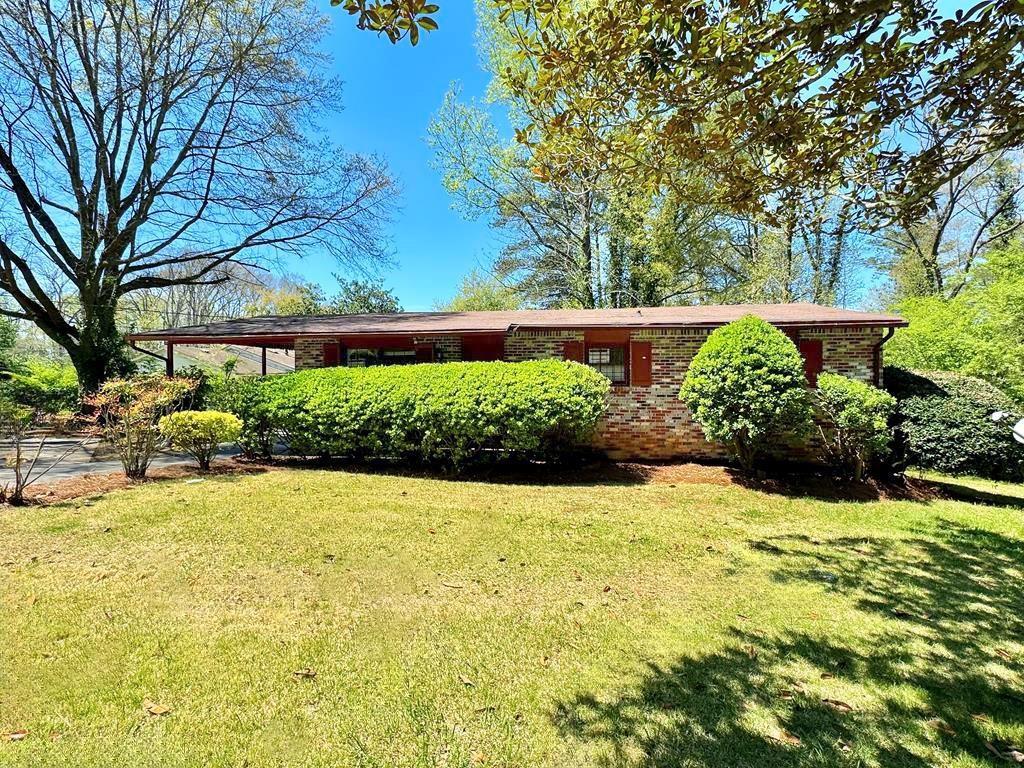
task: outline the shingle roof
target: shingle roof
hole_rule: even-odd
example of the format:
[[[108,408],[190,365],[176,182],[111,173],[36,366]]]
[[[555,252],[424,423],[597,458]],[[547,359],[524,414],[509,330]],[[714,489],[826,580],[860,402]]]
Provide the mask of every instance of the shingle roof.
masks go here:
[[[754,314],[773,324],[781,326],[837,325],[904,326],[906,322],[897,316],[849,310],[806,303],[786,304],[751,304],[579,310],[568,309],[479,312],[411,312],[385,315],[377,314],[309,316],[275,316],[237,319],[208,324],[134,333],[129,335],[130,340],[221,339],[225,338],[262,337],[327,336],[349,334],[408,334],[423,335],[486,332],[506,332],[513,329],[697,327],[713,327],[723,325],[748,314]]]

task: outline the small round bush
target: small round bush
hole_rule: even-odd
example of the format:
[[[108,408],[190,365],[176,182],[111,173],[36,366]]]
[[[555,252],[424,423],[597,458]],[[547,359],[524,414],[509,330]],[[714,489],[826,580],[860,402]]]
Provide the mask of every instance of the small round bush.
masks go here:
[[[243,426],[242,421],[233,414],[216,411],[179,411],[163,417],[159,423],[160,434],[174,447],[185,452],[196,459],[201,469],[208,470],[220,443],[236,441],[239,437]]]
[[[887,367],[885,371],[885,388],[897,398],[896,431],[897,441],[906,463],[954,475],[967,474],[993,479],[1014,481],[1024,479],[1024,446],[1014,440],[1007,425],[1015,423],[1021,416],[1020,409],[1011,398],[992,385],[980,379],[953,372],[923,372]],[[1010,418],[994,423],[990,416],[997,411],[1011,414]]]
[[[812,416],[802,357],[793,342],[779,330],[756,316],[749,315],[712,332],[693,359],[680,392],[680,397],[688,406],[708,439],[725,444],[745,469],[749,470],[765,447],[786,434],[801,435],[809,429]]]
[[[865,383],[835,374],[823,373],[818,378],[818,388],[815,392],[815,401],[823,420],[819,425],[826,453],[839,468],[849,470],[855,480],[860,481],[873,458],[882,458],[888,453],[892,437],[889,422],[896,407],[896,400],[888,393]]]

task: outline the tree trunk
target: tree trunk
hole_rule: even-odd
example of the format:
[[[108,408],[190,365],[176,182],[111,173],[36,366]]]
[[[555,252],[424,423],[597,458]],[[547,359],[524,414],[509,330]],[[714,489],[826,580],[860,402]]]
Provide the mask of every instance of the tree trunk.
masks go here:
[[[115,299],[104,299],[88,303],[83,296],[83,313],[78,343],[69,353],[77,374],[81,390],[86,393],[95,392],[106,379],[133,373],[135,367],[129,355],[126,343],[115,322]]]

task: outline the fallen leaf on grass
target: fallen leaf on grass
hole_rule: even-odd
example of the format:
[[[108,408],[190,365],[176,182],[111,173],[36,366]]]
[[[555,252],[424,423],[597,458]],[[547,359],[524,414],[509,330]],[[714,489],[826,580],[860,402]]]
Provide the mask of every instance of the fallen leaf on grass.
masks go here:
[[[950,725],[940,718],[932,718],[925,723],[930,727],[947,735],[955,736],[956,732]]]
[[[1010,745],[1000,742],[985,741],[985,746],[991,753],[1003,760],[1019,764],[1024,763],[1024,751],[1019,747]]]
[[[476,683],[465,675],[460,675],[459,678],[460,682],[466,687],[475,687]]]
[[[292,672],[293,677],[300,679],[313,679],[317,676],[317,672],[311,668],[307,667],[305,668],[299,669]]]
[[[796,736],[781,728],[776,728],[768,734],[772,740],[792,746],[798,746],[802,743],[799,737]]]
[[[479,751],[473,751],[471,755],[471,765],[482,765],[487,762],[487,756],[483,753]]]
[[[606,593],[610,592],[612,588],[610,585],[608,585],[603,588],[603,592]]]
[[[832,679],[834,678],[834,674],[828,672],[824,672],[820,674],[820,679],[825,680]]]
[[[171,713],[172,709],[171,707],[163,704],[156,703],[146,698],[143,703],[143,708],[146,713],[152,716],[158,717],[167,715]]]
[[[5,739],[9,741],[14,742],[23,740],[27,737],[29,732],[26,730],[22,729],[14,731],[5,734]]]
[[[825,705],[839,712],[846,713],[853,711],[853,707],[847,703],[842,701],[828,698],[825,698],[821,700]]]

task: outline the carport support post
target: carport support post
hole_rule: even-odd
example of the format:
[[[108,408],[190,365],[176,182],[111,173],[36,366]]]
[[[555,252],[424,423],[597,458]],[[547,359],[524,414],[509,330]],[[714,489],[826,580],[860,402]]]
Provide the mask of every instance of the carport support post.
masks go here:
[[[263,345],[262,349],[261,366],[261,375],[266,376],[267,374],[267,347]]]
[[[173,377],[174,373],[174,344],[170,341],[166,341],[166,375],[169,377]]]

